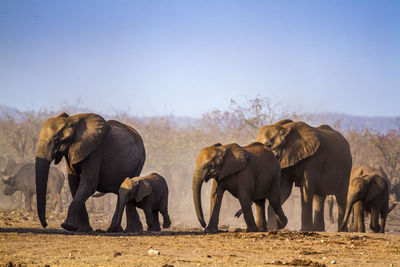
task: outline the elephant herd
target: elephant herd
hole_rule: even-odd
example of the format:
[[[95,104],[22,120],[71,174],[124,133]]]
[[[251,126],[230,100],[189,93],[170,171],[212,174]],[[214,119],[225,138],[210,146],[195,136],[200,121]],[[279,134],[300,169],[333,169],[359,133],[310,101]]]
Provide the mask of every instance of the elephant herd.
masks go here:
[[[289,222],[281,206],[290,196],[293,185],[300,188],[301,202],[301,231],[325,231],[324,204],[327,196],[335,196],[338,214],[337,221],[338,231],[347,231],[350,214],[353,210],[353,222],[350,230],[365,232],[364,221],[365,212],[372,214],[370,228],[375,232],[384,232],[386,216],[394,206],[389,207],[390,181],[382,171],[366,166],[355,166],[352,170],[352,160],[349,142],[339,132],[326,125],[313,127],[303,122],[286,119],[261,128],[254,143],[243,146],[236,144],[215,144],[201,150],[196,160],[192,183],[194,205],[198,220],[207,232],[217,232],[223,193],[227,191],[239,200],[241,208],[237,215],[243,214],[248,231],[264,231],[275,228],[282,229]],[[51,161],[57,164],[64,158],[66,163],[69,188],[72,196],[65,221],[61,225],[65,230],[87,232],[92,230],[85,204],[86,200],[97,191],[104,193],[113,193],[118,195],[117,205],[108,231],[122,231],[121,222],[123,211],[126,210],[126,232],[139,232],[143,230],[136,207],[143,209],[149,231],[160,231],[158,212],[163,216],[163,227],[168,228],[171,223],[168,213],[168,186],[164,178],[155,173],[139,178],[146,156],[144,144],[140,134],[130,126],[114,120],[107,120],[94,113],[77,114],[72,116],[62,112],[58,117],[50,118],[44,122],[38,142],[35,165],[31,164],[18,168],[12,177],[22,176],[25,168],[35,168],[35,184],[30,186],[37,190],[27,192],[27,205],[31,205],[30,198],[36,191],[38,216],[42,226],[46,228],[46,194],[58,189],[54,172],[59,169],[50,166]],[[210,199],[210,216],[208,224],[205,223],[201,202],[201,185],[211,179],[213,183]],[[17,183],[8,176],[2,180],[9,186]],[[254,219],[252,208],[254,202],[258,218]],[[60,175],[59,179],[63,181],[65,177]],[[266,199],[269,205],[266,212]]]

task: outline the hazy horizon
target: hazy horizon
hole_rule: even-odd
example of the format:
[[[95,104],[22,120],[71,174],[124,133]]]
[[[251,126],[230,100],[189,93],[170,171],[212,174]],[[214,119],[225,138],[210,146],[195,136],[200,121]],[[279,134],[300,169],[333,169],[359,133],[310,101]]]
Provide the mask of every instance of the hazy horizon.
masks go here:
[[[295,111],[300,110],[307,113],[324,112],[374,117],[394,117],[400,115],[400,74],[400,1],[336,1],[332,2],[310,1],[151,1],[67,1],[0,1],[0,104],[24,110],[56,107],[63,103],[73,104],[79,102],[81,106],[102,113],[108,113],[117,110],[125,111],[135,116],[151,116],[166,115],[198,117],[208,111],[229,108],[230,99],[240,100],[245,98],[268,97],[274,105],[279,103]]]

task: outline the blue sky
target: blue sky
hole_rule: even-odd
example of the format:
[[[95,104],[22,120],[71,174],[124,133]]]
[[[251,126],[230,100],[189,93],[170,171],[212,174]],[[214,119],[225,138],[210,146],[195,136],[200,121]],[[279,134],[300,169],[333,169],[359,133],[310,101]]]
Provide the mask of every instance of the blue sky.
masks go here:
[[[198,117],[203,113],[217,108],[226,110],[230,99],[269,97],[273,103],[280,103],[295,111],[312,112],[334,112],[370,116],[400,116],[400,1],[231,1],[28,1],[0,0],[0,104],[25,109],[53,108],[65,101],[72,104],[79,100],[84,106],[102,113],[112,112],[116,110],[127,111],[133,115],[148,116],[169,114]]]

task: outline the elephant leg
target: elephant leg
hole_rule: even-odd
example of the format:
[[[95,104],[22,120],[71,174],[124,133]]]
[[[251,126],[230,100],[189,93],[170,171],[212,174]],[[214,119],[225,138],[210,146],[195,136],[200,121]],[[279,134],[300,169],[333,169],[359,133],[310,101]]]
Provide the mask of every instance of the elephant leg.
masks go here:
[[[387,214],[386,212],[381,212],[380,215],[381,215],[379,219],[380,231],[380,233],[384,233],[385,231],[386,218]]]
[[[151,207],[147,207],[142,210],[144,211],[147,225],[148,226],[147,231],[158,231],[154,224],[154,218],[153,214],[152,209]]]
[[[338,216],[337,220],[338,226],[338,231],[341,231],[340,228],[343,221],[345,215],[346,207],[347,199],[346,201],[347,196],[347,192],[346,194],[344,194],[338,195],[340,194],[335,195],[336,200],[337,202]],[[348,231],[347,225],[346,224],[343,230],[344,231]]]
[[[239,198],[245,221],[247,225],[246,233],[247,232],[257,232],[258,228],[255,222],[251,206],[252,204],[252,202],[250,198],[248,197],[243,197],[243,196]]]
[[[287,225],[288,220],[284,213],[282,208],[281,205],[280,197],[278,196],[274,197],[272,195],[269,199],[269,206],[271,206],[273,210],[275,215],[275,219],[277,222],[277,229],[279,230],[283,228]]]
[[[375,233],[379,233],[380,232],[379,217],[379,212],[375,207],[371,207],[371,216],[370,229],[374,231]]]
[[[71,231],[79,230],[80,231],[91,231],[91,228],[89,222],[88,213],[87,213],[85,205],[79,205],[77,206],[75,211],[77,216],[75,218],[72,213],[71,207],[73,200],[69,206],[67,218],[61,226],[65,229]],[[74,200],[77,193],[80,182],[79,180],[79,176],[71,174],[68,174],[68,181],[72,197]]]
[[[127,202],[126,200],[122,201],[121,202],[120,195],[119,194],[117,204],[111,223],[108,229],[107,228],[107,232],[122,232],[123,230],[121,226],[122,216],[123,218],[123,213],[125,209],[125,205],[127,210],[129,209],[128,208],[128,205],[130,205],[130,203],[125,203]],[[128,215],[128,211],[127,211],[127,213]]]
[[[357,201],[353,206],[353,214],[355,227],[355,231],[360,232],[365,232],[364,213],[364,206],[362,201]]]
[[[323,231],[325,230],[324,213],[324,205],[326,197],[326,195],[321,196],[316,194],[314,196],[314,219],[313,223],[314,231]]]
[[[126,205],[127,230],[126,228],[126,231],[128,231],[130,219],[128,215],[128,206],[132,204],[130,203],[122,203],[120,199],[120,196],[118,195],[117,203],[116,206],[115,211],[112,218],[111,223],[107,231],[108,232],[122,232],[123,230],[121,226],[122,216]],[[136,207],[135,210],[136,212]],[[122,212],[121,210],[122,208]]]
[[[205,232],[209,232],[213,233],[218,232],[219,215],[222,201],[223,193],[224,195],[224,190],[220,187],[218,187],[217,183],[214,179],[213,182],[213,186],[211,191],[210,206],[210,218],[209,223],[205,229]]]
[[[257,216],[257,220],[256,224],[259,232],[265,232],[267,229],[267,224],[265,214],[265,200],[259,200],[254,202],[256,206]]]
[[[160,208],[160,212],[163,217],[163,228],[169,228],[171,224],[171,221],[168,212],[168,193],[166,194],[164,194],[163,199],[162,197]]]
[[[389,205],[388,201],[384,201],[383,207],[380,210],[380,216],[379,221],[380,229],[380,233],[384,233],[385,231],[386,218],[387,216],[390,212]]]
[[[282,175],[281,179],[280,190],[280,201],[281,199],[280,205],[281,205],[286,202],[290,195],[293,187],[293,182],[290,178],[285,176],[286,175]],[[269,204],[267,210],[268,218],[267,226],[268,230],[271,230],[278,229],[278,223],[276,218],[276,214],[273,209]]]
[[[152,213],[153,215],[154,229],[153,231],[161,231],[161,229],[159,219],[159,212],[157,210],[153,210]]]
[[[301,188],[301,200],[302,204],[301,219],[301,231],[313,231],[312,210],[313,198],[313,194],[309,191],[311,190],[307,190],[306,186],[303,185]]]
[[[70,205],[68,209],[67,218],[61,226],[65,229],[71,231],[88,232],[92,231],[89,222],[86,210],[85,202],[91,195],[95,193],[98,184],[99,178],[99,174],[101,158],[100,150],[96,149],[82,162],[78,185],[76,192]],[[86,215],[82,219],[80,215]]]
[[[134,204],[132,203],[127,203],[126,208],[126,215],[127,221],[126,232],[135,232],[142,233],[143,231],[143,226],[140,220],[140,218],[136,208]],[[120,223],[119,222],[119,227],[121,227]]]

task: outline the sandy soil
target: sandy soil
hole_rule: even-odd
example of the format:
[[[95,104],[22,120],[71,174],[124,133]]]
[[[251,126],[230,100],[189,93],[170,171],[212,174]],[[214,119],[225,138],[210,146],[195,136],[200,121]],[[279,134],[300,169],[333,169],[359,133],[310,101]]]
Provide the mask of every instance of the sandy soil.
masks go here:
[[[149,266],[267,266],[286,265],[309,266],[330,266],[400,266],[400,235],[397,230],[399,220],[389,219],[388,226],[389,234],[309,232],[303,232],[283,230],[279,232],[273,231],[262,233],[244,233],[242,229],[226,229],[217,234],[204,234],[200,228],[191,228],[182,226],[176,227],[158,233],[146,232],[142,234],[110,234],[102,232],[108,227],[109,217],[99,214],[91,215],[91,223],[94,229],[101,229],[88,234],[75,234],[62,230],[59,226],[65,214],[58,215],[54,214],[48,216],[49,228],[42,229],[35,215],[17,210],[11,211],[1,210],[0,215],[0,266]],[[152,249],[153,255],[148,254]]]

